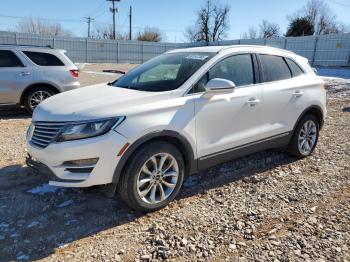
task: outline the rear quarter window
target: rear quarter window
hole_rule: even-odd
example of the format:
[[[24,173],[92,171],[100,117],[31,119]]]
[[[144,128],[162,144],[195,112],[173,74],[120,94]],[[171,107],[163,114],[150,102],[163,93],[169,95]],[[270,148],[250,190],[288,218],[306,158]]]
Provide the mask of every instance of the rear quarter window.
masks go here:
[[[292,78],[291,72],[283,57],[278,56],[261,54],[260,58],[262,65],[262,69],[264,77],[264,82],[270,82],[283,80]]]
[[[298,64],[292,60],[288,58],[286,58],[286,61],[292,73],[292,76],[295,77],[299,76],[303,74],[304,74],[304,72]]]
[[[58,58],[55,55],[47,53],[37,52],[27,51],[23,51],[23,52],[31,61],[40,66],[64,66],[64,63]]]

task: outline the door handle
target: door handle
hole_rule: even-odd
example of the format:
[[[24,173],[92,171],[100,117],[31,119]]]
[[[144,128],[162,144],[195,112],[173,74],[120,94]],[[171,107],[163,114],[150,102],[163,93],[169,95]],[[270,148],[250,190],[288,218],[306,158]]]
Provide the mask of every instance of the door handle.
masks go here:
[[[260,101],[259,99],[254,98],[250,98],[247,102],[248,105],[253,106],[257,105]]]
[[[299,91],[295,91],[293,94],[293,96],[297,98],[302,96],[304,93],[305,92]]]
[[[31,74],[30,72],[23,72],[19,73],[19,76],[27,76]]]

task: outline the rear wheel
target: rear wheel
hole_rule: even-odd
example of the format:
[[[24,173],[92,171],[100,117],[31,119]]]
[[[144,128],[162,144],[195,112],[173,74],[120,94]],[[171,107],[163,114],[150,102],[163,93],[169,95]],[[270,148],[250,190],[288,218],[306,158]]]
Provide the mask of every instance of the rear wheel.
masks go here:
[[[144,212],[151,212],[163,208],[176,197],[182,185],[184,176],[184,163],[182,155],[176,147],[171,144],[164,142],[152,142],[139,149],[132,158],[118,184],[118,194],[122,200],[132,208]]]
[[[42,102],[56,93],[54,92],[50,88],[44,87],[35,87],[27,92],[25,95],[24,99],[23,104],[26,110],[31,114],[32,114],[35,108]]]
[[[289,146],[288,151],[291,154],[299,158],[307,157],[307,156],[311,155],[317,145],[319,133],[319,123],[317,118],[313,115],[305,115],[298,124],[292,139]]]

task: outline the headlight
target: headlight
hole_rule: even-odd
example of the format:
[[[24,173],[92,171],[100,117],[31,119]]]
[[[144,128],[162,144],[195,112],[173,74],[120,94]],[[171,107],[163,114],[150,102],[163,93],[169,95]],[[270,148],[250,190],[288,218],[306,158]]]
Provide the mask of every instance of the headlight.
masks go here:
[[[81,139],[94,137],[99,136],[105,134],[110,131],[112,127],[119,125],[126,117],[119,117],[113,118],[108,119],[78,122],[66,125],[59,134],[56,139],[57,142],[61,142]]]

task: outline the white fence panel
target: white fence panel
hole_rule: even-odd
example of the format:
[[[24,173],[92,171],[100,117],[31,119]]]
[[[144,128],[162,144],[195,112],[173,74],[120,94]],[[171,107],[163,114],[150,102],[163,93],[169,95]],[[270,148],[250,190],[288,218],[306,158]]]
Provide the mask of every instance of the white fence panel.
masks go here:
[[[53,37],[0,31],[0,44],[6,45],[13,44],[21,45],[50,46],[54,48],[65,49],[69,57],[75,62],[93,62],[134,63],[142,63],[160,54],[172,49],[194,47],[210,45],[266,45],[289,50],[307,58],[312,65],[331,66],[350,66],[350,34],[340,34],[320,36],[314,36],[260,39],[247,39],[231,40],[208,43],[163,43],[132,41],[122,41],[104,40],[70,37]]]

